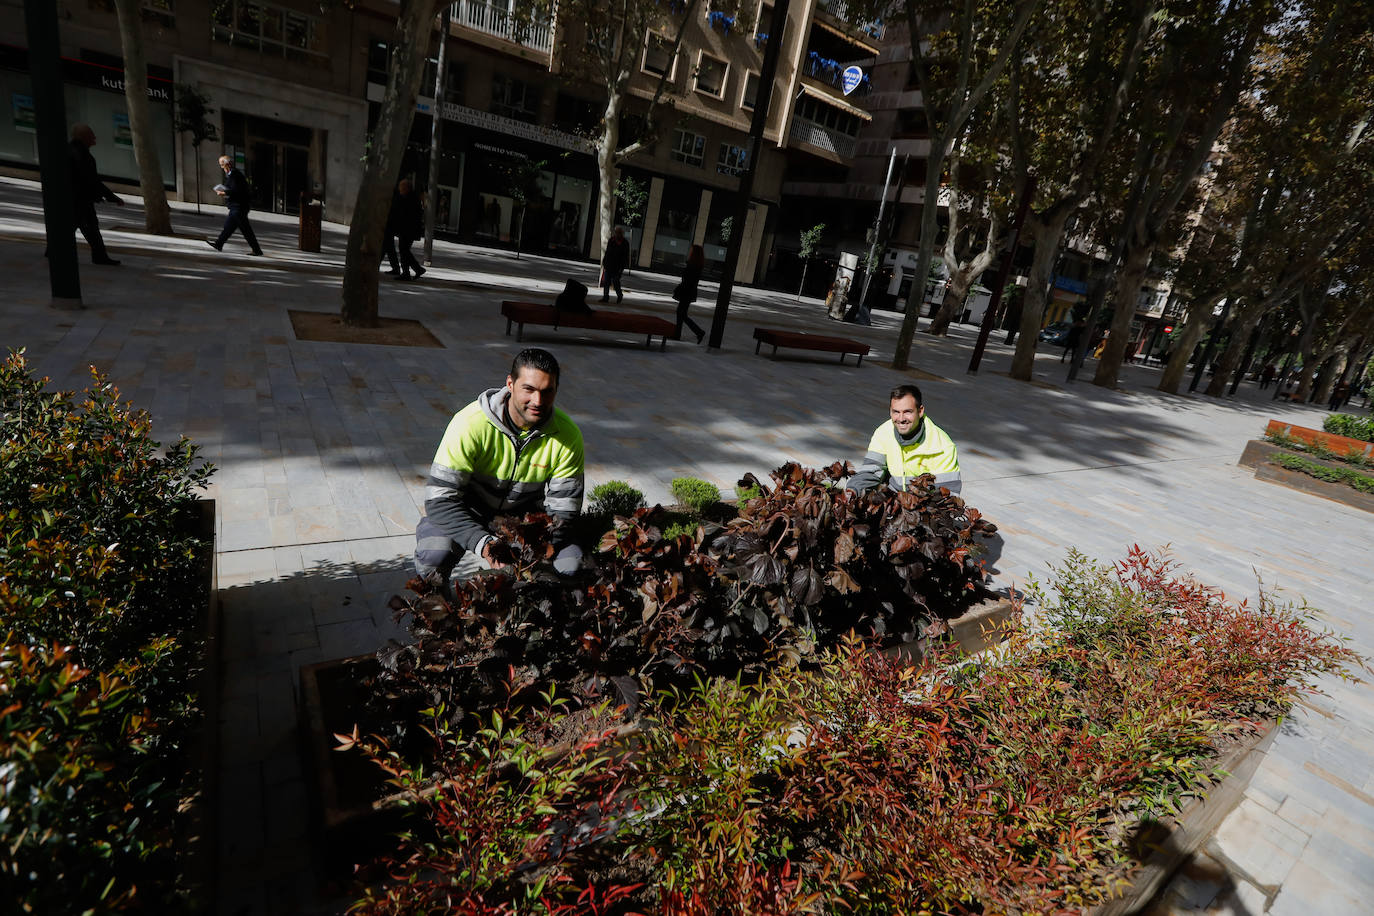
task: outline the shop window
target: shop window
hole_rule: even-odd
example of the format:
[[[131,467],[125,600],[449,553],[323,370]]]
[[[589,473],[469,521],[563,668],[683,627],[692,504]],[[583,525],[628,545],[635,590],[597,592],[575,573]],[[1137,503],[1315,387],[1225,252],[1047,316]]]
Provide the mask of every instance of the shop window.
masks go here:
[[[696,91],[717,98],[723,97],[728,66],[725,62],[702,53],[699,59],[696,76]]]
[[[211,13],[212,39],[259,51],[266,55],[281,56],[291,60],[328,64],[322,24],[318,18],[256,0],[218,0]]]
[[[651,31],[647,36],[642,68],[646,72],[659,76],[666,74],[671,80],[674,62],[673,45],[666,37]]]
[[[674,133],[674,141],[670,156],[673,160],[697,167],[702,167],[704,160],[704,151],[705,137],[686,130],[677,129]]]
[[[740,176],[747,167],[748,153],[747,148],[721,143],[719,149],[717,163],[717,171],[722,174],[736,177]]]
[[[490,112],[495,114],[530,123],[536,123],[538,112],[538,95],[535,87],[514,77],[498,74],[492,79]]]
[[[759,74],[750,72],[746,76],[741,98],[740,107],[746,110],[752,111],[755,107],[759,88]]]

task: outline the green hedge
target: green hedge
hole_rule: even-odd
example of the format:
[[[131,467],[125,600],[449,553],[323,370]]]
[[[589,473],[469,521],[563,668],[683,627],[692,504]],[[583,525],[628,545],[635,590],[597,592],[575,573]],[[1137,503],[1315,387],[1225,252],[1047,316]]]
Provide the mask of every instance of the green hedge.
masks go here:
[[[186,439],[161,455],[147,415],[120,401],[117,390],[97,372],[85,393],[54,392],[29,374],[21,351],[0,365],[0,649],[0,692],[10,699],[0,719],[0,892],[19,912],[168,911],[186,909],[188,889],[178,870],[177,849],[185,829],[185,803],[200,784],[190,750],[200,719],[198,685],[204,596],[195,581],[205,546],[192,531],[197,492],[213,473]]]
[[[1331,467],[1297,455],[1281,454],[1270,458],[1274,463],[1291,470],[1297,470],[1324,481],[1342,483],[1362,492],[1374,493],[1374,477],[1351,470]]]
[[[1327,432],[1368,442],[1374,442],[1374,418],[1361,418],[1346,414],[1338,414],[1329,415],[1323,422],[1323,429]]]

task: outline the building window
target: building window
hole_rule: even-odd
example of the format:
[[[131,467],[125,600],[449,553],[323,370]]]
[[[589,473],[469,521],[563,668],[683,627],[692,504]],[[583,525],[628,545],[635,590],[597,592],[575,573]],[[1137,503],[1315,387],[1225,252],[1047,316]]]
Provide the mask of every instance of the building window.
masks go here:
[[[651,32],[647,36],[642,68],[646,72],[661,76],[667,73],[670,79],[674,61],[672,43],[663,36],[657,33]]]
[[[704,153],[705,137],[686,130],[677,129],[674,133],[674,141],[670,156],[674,160],[698,167],[702,167],[704,160]]]
[[[722,174],[736,177],[740,176],[747,167],[748,153],[747,148],[722,143],[719,148],[717,163],[717,171]]]
[[[141,17],[143,21],[157,24],[166,28],[175,28],[175,0],[140,0]],[[114,0],[88,0],[88,8],[113,14],[116,12]]]
[[[213,39],[293,60],[311,60],[328,63],[322,25],[319,19],[256,0],[217,0],[211,18]]]
[[[824,103],[808,95],[803,97],[794,108],[796,116],[828,129],[842,133],[852,137],[857,136],[860,125],[859,119],[830,105]]]
[[[723,97],[726,75],[729,67],[725,62],[701,53],[696,74],[696,91],[718,98]]]
[[[755,107],[759,88],[759,74],[750,72],[746,75],[740,103],[741,108],[752,111]]]
[[[534,87],[516,78],[505,75],[496,75],[492,79],[490,112],[495,114],[530,123],[536,123],[538,114],[538,95]]]

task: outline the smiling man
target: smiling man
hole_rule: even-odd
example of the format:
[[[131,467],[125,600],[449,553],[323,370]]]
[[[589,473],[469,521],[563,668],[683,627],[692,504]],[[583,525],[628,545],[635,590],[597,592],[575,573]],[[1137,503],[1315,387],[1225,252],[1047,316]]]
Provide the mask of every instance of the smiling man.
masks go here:
[[[962,486],[957,447],[947,434],[926,417],[919,388],[913,385],[900,385],[890,391],[890,420],[879,426],[872,436],[862,465],[846,484],[847,488],[862,493],[887,483],[895,489],[905,489],[910,479],[925,473],[934,475],[936,485],[948,488],[953,493],[958,494]]]
[[[545,349],[527,348],[515,357],[504,387],[489,389],[453,417],[438,448],[427,480],[425,514],[417,526],[415,564],[418,575],[432,579],[446,591],[454,567],[465,552],[476,552],[487,567],[497,565],[490,523],[498,515],[518,516],[539,510],[568,521],[580,513],[584,488],[584,458],[582,434],[565,412],[553,406],[559,383],[559,365]],[[556,539],[555,569],[566,574],[575,570],[582,555],[579,547],[566,543]]]

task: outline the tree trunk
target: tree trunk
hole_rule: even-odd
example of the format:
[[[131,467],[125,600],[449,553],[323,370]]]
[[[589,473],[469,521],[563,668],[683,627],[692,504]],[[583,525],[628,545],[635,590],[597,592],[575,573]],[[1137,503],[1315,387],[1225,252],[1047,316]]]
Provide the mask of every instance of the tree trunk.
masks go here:
[[[375,132],[371,137],[348,237],[342,289],[342,323],[356,327],[376,327],[378,323],[378,287],[380,260],[386,221],[411,127],[419,83],[428,50],[435,11],[442,0],[401,0],[390,46],[390,64],[388,81]]]
[[[1177,395],[1179,386],[1185,374],[1192,354],[1205,332],[1212,322],[1212,312],[1220,297],[1210,297],[1192,305],[1186,322],[1177,339],[1172,342],[1172,349],[1168,363],[1162,375],[1158,390]]]
[[[1130,246],[1125,260],[1118,274],[1115,292],[1115,310],[1106,345],[1099,360],[1093,381],[1095,385],[1108,388],[1116,388],[1126,348],[1133,343],[1129,338],[1139,292],[1154,249],[1154,243]]]
[[[934,140],[927,161],[927,170],[918,243],[918,259],[910,292],[905,307],[905,314],[894,353],[892,368],[903,369],[907,367],[913,338],[921,311],[933,259],[938,210],[939,180],[948,142],[942,140],[940,153],[937,157]]]
[[[1023,295],[1019,335],[1010,372],[1012,378],[1027,381],[1032,380],[1036,346],[1047,303],[1052,268],[1065,225],[1074,208],[1064,207],[1053,212],[1046,222],[1038,214],[1033,217],[1034,256],[1027,287]]]
[[[1317,374],[1314,386],[1313,400],[1319,404],[1328,404],[1335,383],[1339,375],[1336,369],[1343,354],[1338,352],[1331,355],[1322,362]]]
[[[600,248],[600,260],[604,261],[605,247],[612,237],[614,226],[616,174],[615,152],[619,142],[619,120],[623,99],[623,90],[618,92],[610,86],[603,116],[602,134],[596,153],[600,191],[598,202],[598,238],[594,241]]]
[[[146,61],[142,41],[140,0],[115,0],[124,62],[124,87],[135,157],[139,168],[141,192],[143,196],[146,232],[158,235],[172,235],[170,209],[167,200],[149,112]]]
[[[809,269],[809,264],[810,258],[805,258],[804,261],[803,272],[796,301],[800,301],[805,284],[806,277]]]
[[[1217,362],[1216,371],[1209,381],[1205,392],[1208,396],[1219,397],[1225,394],[1231,378],[1241,359],[1251,335],[1265,311],[1264,303],[1268,300],[1263,300],[1257,305],[1240,309],[1230,325],[1230,337],[1225,350]]]
[[[986,257],[981,252],[972,262],[960,266],[949,278],[941,307],[926,332],[933,335],[943,335],[948,333],[948,327],[960,313],[969,291],[981,276],[992,259],[991,254]]]

